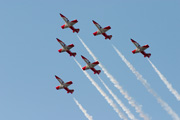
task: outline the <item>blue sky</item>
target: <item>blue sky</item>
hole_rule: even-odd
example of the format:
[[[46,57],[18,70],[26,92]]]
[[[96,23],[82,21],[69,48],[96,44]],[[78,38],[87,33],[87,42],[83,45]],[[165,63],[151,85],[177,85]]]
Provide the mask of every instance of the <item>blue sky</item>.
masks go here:
[[[144,112],[153,120],[163,119],[164,120],[171,120],[172,118],[160,105],[156,100],[144,87],[121,59],[112,47],[113,44],[148,82],[151,86],[166,103],[180,116],[180,104],[176,99],[168,90],[157,74],[146,59],[140,54],[133,55],[131,51],[136,47],[130,42],[131,37],[142,45],[149,44],[150,48],[145,51],[152,54],[150,59],[178,92],[180,92],[180,86],[179,76],[180,63],[179,50],[180,18],[179,14],[180,8],[180,0],[154,0],[150,1],[136,0],[122,1],[124,0],[98,1],[93,0],[89,1],[81,0],[71,1],[63,0],[45,1],[41,0],[37,1],[18,0],[16,1],[1,1],[0,8],[1,17],[0,22],[0,42],[1,40],[0,49],[0,67],[0,119],[7,120],[11,119],[20,120],[45,119],[43,120],[56,119],[64,119],[68,120],[77,119],[84,120],[86,118],[75,103],[72,97],[75,97],[79,102],[95,120],[103,119],[107,120],[111,119],[115,120],[120,119],[116,113],[95,88],[87,78],[72,58],[66,53],[59,54],[58,51],[61,47],[55,38],[58,38],[65,42],[67,45],[72,43],[76,46],[71,50],[77,52],[76,60],[84,67],[86,63],[81,59],[80,54],[86,57],[92,62],[94,61],[79,40],[76,33],[72,33],[70,29],[61,30],[61,26],[65,23],[59,15],[60,12],[70,20],[78,19],[78,23],[74,27],[80,29],[79,35],[86,44],[92,51],[98,59],[116,79],[127,92],[141,105]],[[100,76],[109,87],[122,101],[138,119],[142,119],[128,103],[102,71]],[[103,36],[93,36],[93,33],[98,29],[93,25],[92,20],[96,21],[103,27],[110,25],[112,29],[107,32],[113,36],[111,40],[105,40]],[[69,87],[76,91],[72,94],[68,94],[63,90],[58,91],[54,88],[60,84],[58,82],[53,75],[57,75],[65,81],[73,81],[74,84]],[[91,76],[108,95],[112,98],[94,73],[89,70],[88,72]],[[96,68],[101,69],[98,65]]]

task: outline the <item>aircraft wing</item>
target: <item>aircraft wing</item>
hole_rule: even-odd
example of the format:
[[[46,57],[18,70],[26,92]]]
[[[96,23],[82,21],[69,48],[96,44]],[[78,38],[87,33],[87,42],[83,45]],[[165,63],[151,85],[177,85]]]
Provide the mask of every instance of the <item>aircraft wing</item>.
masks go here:
[[[82,59],[88,64],[91,64],[89,60],[83,56],[81,54]]]
[[[63,15],[60,13],[60,15],[63,19],[65,22],[69,22],[68,18],[67,18]]]
[[[111,28],[112,27],[108,26],[104,28],[103,27],[103,32],[105,32],[111,29]]]
[[[77,23],[79,21],[75,20],[72,20],[70,23],[70,25],[73,25]]]
[[[141,47],[141,51],[142,49],[143,51],[148,48],[149,48],[149,45],[145,45]]]
[[[93,63],[91,63],[91,66],[94,67],[100,63],[97,61]]]
[[[74,44],[71,44],[66,47],[69,49],[70,49],[74,47]]]
[[[95,25],[98,29],[101,29],[102,28],[98,23],[93,20],[92,20]]]
[[[61,45],[61,46],[65,47],[67,45],[65,43],[60,40],[61,39],[56,38],[57,40]]]
[[[56,79],[61,83],[59,84],[64,84],[64,81],[62,79],[55,75]]]
[[[132,39],[131,40],[132,42],[138,49],[140,46],[137,42]]]
[[[71,81],[67,82],[64,84],[68,86],[74,83]]]

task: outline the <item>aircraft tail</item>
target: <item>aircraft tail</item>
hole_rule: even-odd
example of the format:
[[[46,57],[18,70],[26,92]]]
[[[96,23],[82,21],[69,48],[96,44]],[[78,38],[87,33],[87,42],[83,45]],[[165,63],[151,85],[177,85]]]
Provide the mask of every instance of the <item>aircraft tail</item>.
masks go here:
[[[68,90],[67,93],[71,93],[71,95],[74,91],[73,88],[72,90]]]
[[[74,56],[75,58],[76,54],[75,52],[73,53],[71,53],[70,56]]]
[[[74,28],[73,33],[75,32],[78,33],[80,30],[81,29],[75,29]]]
[[[97,74],[99,75],[101,71],[102,70],[98,70],[94,71],[94,74],[98,73]]]
[[[109,35],[104,39],[108,39],[111,40],[112,36],[113,35]]]
[[[144,57],[146,57],[150,58],[151,54],[149,53],[147,54],[145,54]]]

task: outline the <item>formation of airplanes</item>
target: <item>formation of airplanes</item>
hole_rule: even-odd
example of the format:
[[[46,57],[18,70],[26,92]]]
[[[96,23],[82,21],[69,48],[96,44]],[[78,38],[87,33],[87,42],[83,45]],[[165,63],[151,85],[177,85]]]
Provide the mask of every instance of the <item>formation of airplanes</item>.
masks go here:
[[[102,34],[100,35],[102,35],[107,39],[111,40],[112,36],[113,35],[107,35],[106,32],[112,28],[109,26],[102,28],[98,23],[93,20],[92,21],[94,24],[98,29],[97,31],[92,34],[95,36]],[[65,22],[65,24],[61,26],[62,29],[69,28],[74,32],[79,33],[80,29],[78,27],[77,29],[72,26],[74,25],[78,22],[77,19],[70,21],[64,15],[60,14],[60,15]],[[96,70],[94,67],[101,63],[98,62],[100,61],[96,61],[92,63],[88,60],[88,59],[81,55],[82,59],[86,62],[86,66],[82,67],[82,70],[86,70],[91,69],[94,73],[99,75],[101,71],[102,70]],[[135,40],[131,39],[132,43],[136,46],[136,49],[132,51],[133,54],[138,53],[142,53],[144,56],[149,58],[151,55],[150,53],[146,53],[145,51],[148,47],[149,49],[149,45],[147,44],[143,46],[140,46]],[[71,56],[75,57],[76,56],[76,52],[71,52],[70,49],[74,47],[74,44],[67,45],[62,41],[60,39],[56,38],[59,43],[63,47],[57,51],[59,51],[59,53],[66,52]],[[66,93],[71,93],[71,94],[75,91],[72,89],[68,89],[68,86],[74,83],[71,81],[64,83],[64,81],[62,79],[55,75],[56,79],[59,81],[60,85],[56,87],[57,90],[64,89],[68,92]]]

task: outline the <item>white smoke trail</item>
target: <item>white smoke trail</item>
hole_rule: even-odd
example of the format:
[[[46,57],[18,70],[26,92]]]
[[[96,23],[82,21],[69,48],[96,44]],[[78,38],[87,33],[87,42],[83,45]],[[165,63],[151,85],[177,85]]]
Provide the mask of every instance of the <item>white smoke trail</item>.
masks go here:
[[[125,112],[131,120],[137,120],[133,114],[131,112],[122,102],[112,91],[111,89],[110,91],[110,89],[98,75],[97,75],[100,80],[105,87],[108,91],[113,97],[115,100],[123,110],[124,112],[125,110]]]
[[[171,117],[175,120],[180,120],[179,116],[175,113],[169,105],[159,97],[155,91],[151,88],[149,84],[136,69],[131,65],[129,61],[127,61],[127,60],[114,45],[112,45],[115,50],[121,58],[133,73],[137,78],[145,87],[149,92],[150,93],[157,99],[158,103],[160,103],[160,104],[164,109],[164,111],[165,109],[170,116],[171,114]]]
[[[108,96],[99,86],[91,77],[86,71],[83,71],[86,76],[96,88],[105,99],[109,104],[112,108],[113,106],[113,110],[114,108],[115,112],[117,112],[117,113],[121,119],[125,120],[129,120],[124,116],[124,114],[120,112],[121,111],[117,108],[116,104],[112,101],[113,100],[108,97]],[[82,67],[74,57],[75,62],[77,63],[81,70]]]
[[[87,112],[78,101],[74,98],[73,98],[75,102],[79,108],[81,110],[88,120],[93,120],[92,116],[90,116]]]
[[[130,96],[129,97],[128,93],[124,90],[123,89],[119,84],[117,80],[108,72],[104,66],[100,63],[99,65],[103,71],[104,73],[110,80],[114,85],[120,92],[128,101],[128,102],[131,106],[135,108],[136,112],[140,114],[138,115],[144,119],[144,120],[148,120],[150,119],[142,110],[141,106],[136,103],[134,99]],[[83,45],[89,53],[93,58],[96,62],[97,60],[97,58],[95,56],[87,46],[78,35],[77,35],[79,39]]]
[[[160,78],[164,83],[171,93],[175,96],[178,101],[180,101],[180,95],[179,94],[172,86],[167,80],[160,72],[150,60],[148,59],[149,62],[152,66],[156,72],[159,76]]]

